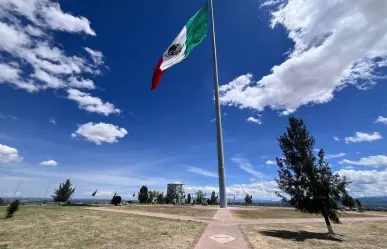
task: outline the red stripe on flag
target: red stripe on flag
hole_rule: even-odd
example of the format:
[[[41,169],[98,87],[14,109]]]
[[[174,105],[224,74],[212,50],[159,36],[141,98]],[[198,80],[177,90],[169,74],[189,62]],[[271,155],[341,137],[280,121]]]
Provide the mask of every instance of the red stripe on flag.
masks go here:
[[[151,90],[155,90],[158,86],[160,82],[161,78],[163,75],[165,71],[161,70],[160,67],[163,61],[163,57],[161,57],[158,63],[154,69],[154,73],[152,79],[152,85]]]

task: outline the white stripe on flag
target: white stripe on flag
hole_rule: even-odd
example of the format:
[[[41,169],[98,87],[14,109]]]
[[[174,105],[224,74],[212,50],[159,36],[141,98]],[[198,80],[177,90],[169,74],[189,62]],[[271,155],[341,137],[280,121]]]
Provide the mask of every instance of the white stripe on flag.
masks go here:
[[[186,36],[187,30],[185,25],[184,27],[177,37],[175,39],[171,45],[164,53],[163,56],[163,61],[161,65],[160,64],[160,69],[164,71],[165,70],[174,65],[180,62],[185,58],[186,44]],[[184,46],[178,54],[172,56],[168,55],[168,51],[170,47],[175,44],[178,44]]]

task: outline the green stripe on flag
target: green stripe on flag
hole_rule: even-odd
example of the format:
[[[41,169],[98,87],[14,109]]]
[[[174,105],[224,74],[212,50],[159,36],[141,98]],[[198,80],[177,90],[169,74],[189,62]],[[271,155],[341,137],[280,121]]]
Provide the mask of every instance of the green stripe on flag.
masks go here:
[[[208,33],[208,2],[206,2],[204,6],[190,19],[186,25],[187,30],[186,39],[186,46],[185,57],[187,57],[193,49],[203,41],[206,37]]]

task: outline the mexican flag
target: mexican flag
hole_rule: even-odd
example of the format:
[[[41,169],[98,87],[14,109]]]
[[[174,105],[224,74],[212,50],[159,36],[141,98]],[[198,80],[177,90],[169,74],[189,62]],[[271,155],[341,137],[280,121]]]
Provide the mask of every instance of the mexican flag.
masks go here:
[[[179,34],[168,48],[160,59],[154,70],[152,81],[152,86],[151,90],[156,89],[160,81],[162,76],[167,69],[185,59],[190,54],[192,50],[202,42],[206,37],[208,33],[208,1],[188,22],[184,27]]]

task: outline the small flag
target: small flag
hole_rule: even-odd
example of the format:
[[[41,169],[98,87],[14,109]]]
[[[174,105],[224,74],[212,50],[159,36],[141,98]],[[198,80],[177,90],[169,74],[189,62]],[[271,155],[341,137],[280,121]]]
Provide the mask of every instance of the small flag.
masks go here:
[[[198,46],[206,37],[208,33],[208,1],[192,18],[191,18],[178,35],[160,59],[154,70],[155,70],[152,80],[152,86],[151,91],[157,88],[162,77],[166,69],[180,62],[186,58],[196,46]]]
[[[97,190],[94,190],[96,191],[92,193],[93,198],[97,193]]]

